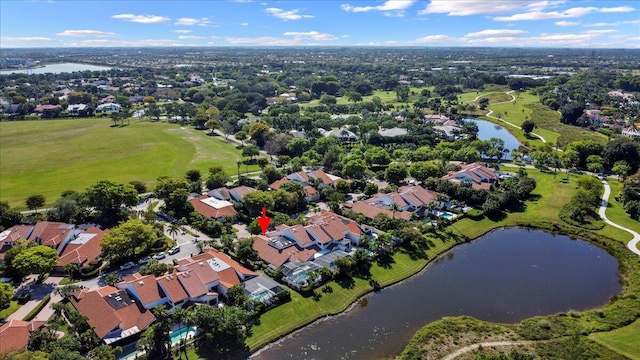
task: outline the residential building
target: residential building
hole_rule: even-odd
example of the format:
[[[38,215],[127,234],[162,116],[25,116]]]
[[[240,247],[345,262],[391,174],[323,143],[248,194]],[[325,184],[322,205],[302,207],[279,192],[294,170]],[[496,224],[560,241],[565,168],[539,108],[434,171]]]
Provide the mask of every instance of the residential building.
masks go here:
[[[11,319],[0,326],[0,355],[25,348],[27,346],[31,333],[41,328],[45,325],[45,321],[39,321],[35,320],[28,322],[19,320]]]
[[[462,165],[460,170],[456,171],[451,171],[440,179],[457,183],[463,186],[468,186],[477,189],[483,189],[487,190],[490,189],[491,185],[495,183],[499,180],[499,176],[496,170],[488,168],[477,163],[468,164]]]
[[[64,266],[68,264],[77,264],[80,269],[98,258],[102,251],[100,243],[103,237],[107,234],[109,230],[104,231],[96,227],[91,227],[83,232],[75,234],[63,248],[61,249],[59,258],[55,268],[56,271],[63,271]]]
[[[190,199],[189,201],[193,206],[195,211],[208,218],[223,221],[229,217],[234,221],[236,220],[237,214],[236,210],[231,202],[203,195]]]
[[[71,115],[77,115],[86,114],[88,107],[86,104],[72,104],[74,105],[70,105],[66,108],[66,112]]]
[[[96,112],[116,112],[121,110],[121,105],[114,103],[108,102],[110,103],[105,103],[101,104],[96,107]]]
[[[340,141],[347,143],[349,142],[353,142],[357,141],[357,138],[355,134],[351,131],[345,128],[333,129],[328,131],[324,129],[320,128],[319,130],[321,134],[325,137],[333,136],[337,137]]]
[[[70,302],[82,315],[86,317],[89,324],[98,337],[107,344],[116,343],[131,336],[143,332],[155,319],[154,315],[148,310],[144,308],[141,304],[130,297],[127,291],[110,286],[106,286],[93,290],[83,289],[70,295]]]

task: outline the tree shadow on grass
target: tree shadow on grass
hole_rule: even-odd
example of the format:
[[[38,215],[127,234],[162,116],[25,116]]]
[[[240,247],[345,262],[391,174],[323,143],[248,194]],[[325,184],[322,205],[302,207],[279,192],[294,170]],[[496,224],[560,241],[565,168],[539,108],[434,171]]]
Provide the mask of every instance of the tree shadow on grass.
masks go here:
[[[506,219],[507,215],[505,212],[501,211],[500,212],[496,212],[489,214],[487,214],[487,218],[490,220],[494,222],[498,222],[503,220]]]
[[[352,289],[355,285],[355,280],[350,276],[341,276],[337,278],[336,277],[335,282],[341,287],[347,289]]]
[[[377,265],[385,269],[391,269],[395,263],[395,260],[392,256],[388,255],[389,256],[385,256],[377,258],[376,261]]]
[[[200,359],[211,360],[233,360],[248,359],[251,354],[249,351],[248,347],[239,348],[223,354],[213,351],[204,346],[197,346],[195,350],[196,354]],[[185,359],[187,358],[185,354]],[[178,358],[181,359],[182,357]]]

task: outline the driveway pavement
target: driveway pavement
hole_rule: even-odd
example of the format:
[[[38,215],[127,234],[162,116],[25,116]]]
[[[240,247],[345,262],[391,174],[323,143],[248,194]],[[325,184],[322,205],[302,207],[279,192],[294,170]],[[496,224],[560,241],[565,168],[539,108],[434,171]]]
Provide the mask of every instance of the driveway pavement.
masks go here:
[[[54,312],[51,305],[62,300],[63,298],[53,292],[63,278],[64,277],[56,277],[52,276],[48,278],[42,283],[36,283],[37,275],[31,275],[20,285],[15,293],[19,295],[23,293],[30,292],[31,294],[31,300],[24,304],[15,312],[8,317],[7,320],[13,319],[18,320],[24,319],[41,301],[46,295],[51,295],[51,298],[49,302],[34,319],[46,321],[52,316]]]

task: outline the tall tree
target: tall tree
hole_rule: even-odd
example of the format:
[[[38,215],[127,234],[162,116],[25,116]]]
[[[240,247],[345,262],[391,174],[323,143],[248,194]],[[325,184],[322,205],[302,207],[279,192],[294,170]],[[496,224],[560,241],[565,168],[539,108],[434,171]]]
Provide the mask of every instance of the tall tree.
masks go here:
[[[41,245],[37,245],[27,248],[18,254],[13,260],[13,265],[21,275],[34,274],[44,275],[52,271],[58,259],[58,255],[55,249],[48,246]]]
[[[44,195],[40,194],[35,194],[30,196],[25,200],[25,202],[26,206],[31,210],[36,212],[37,214],[37,209],[43,207],[46,202],[46,198]]]
[[[135,206],[138,202],[138,196],[137,192],[133,186],[129,184],[123,184],[117,183],[107,180],[102,180],[91,186],[86,189],[84,195],[87,201],[87,205],[96,209],[98,213],[98,219],[105,225],[113,225],[125,217],[126,213],[122,212],[123,206]]]
[[[158,237],[152,226],[148,225],[137,219],[129,220],[114,228],[103,237],[100,244],[105,256],[115,259],[134,257],[139,254],[144,253],[152,247],[158,239]]]

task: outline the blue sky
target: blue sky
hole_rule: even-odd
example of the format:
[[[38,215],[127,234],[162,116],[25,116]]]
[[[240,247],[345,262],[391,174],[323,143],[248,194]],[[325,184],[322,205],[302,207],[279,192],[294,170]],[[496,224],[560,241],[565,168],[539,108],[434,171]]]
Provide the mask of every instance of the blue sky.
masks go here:
[[[401,0],[379,1],[346,0],[286,1],[221,0],[217,1],[87,1],[77,0],[29,1],[1,0],[0,5],[0,48],[25,47],[166,46],[471,46],[622,48],[640,48],[640,1],[587,1],[463,0]]]

